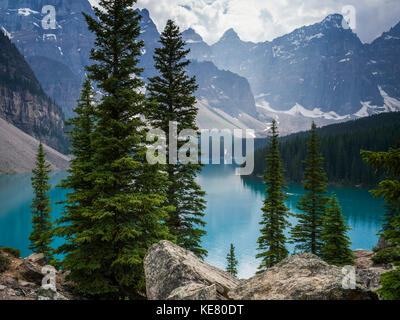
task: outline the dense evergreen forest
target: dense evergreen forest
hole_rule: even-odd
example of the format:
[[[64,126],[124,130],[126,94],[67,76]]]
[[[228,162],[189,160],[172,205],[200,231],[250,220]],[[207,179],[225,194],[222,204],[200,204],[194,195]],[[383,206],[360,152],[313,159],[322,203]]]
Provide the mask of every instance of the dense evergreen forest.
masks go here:
[[[400,112],[377,115],[365,118],[338,124],[331,125],[317,129],[317,133],[321,140],[321,150],[322,154],[325,159],[325,169],[330,184],[359,185],[363,185],[368,186],[376,184],[380,179],[380,174],[376,174],[374,169],[363,161],[360,154],[360,150],[364,149],[374,151],[386,151],[389,147],[393,147],[400,144]],[[306,142],[310,132],[302,132],[280,138],[280,149],[285,175],[286,181],[291,182],[300,183],[303,177],[304,167],[303,161],[306,155]],[[267,151],[267,147],[259,147],[255,152],[255,166],[254,175],[260,176],[264,172],[266,163],[265,160]],[[255,146],[266,145],[265,140],[256,142]]]

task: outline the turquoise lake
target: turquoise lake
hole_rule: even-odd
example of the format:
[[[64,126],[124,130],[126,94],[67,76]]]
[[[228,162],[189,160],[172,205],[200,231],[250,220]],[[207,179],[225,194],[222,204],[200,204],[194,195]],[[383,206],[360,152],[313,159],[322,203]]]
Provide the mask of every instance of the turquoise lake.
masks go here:
[[[225,258],[231,242],[235,245],[239,264],[238,269],[240,278],[247,278],[253,275],[257,269],[258,262],[255,258],[257,251],[257,246],[256,242],[259,235],[262,202],[265,194],[265,187],[261,180],[248,177],[240,177],[235,175],[235,167],[230,165],[209,165],[204,167],[202,174],[198,178],[199,182],[207,193],[206,199],[208,203],[205,217],[207,234],[203,239],[203,247],[209,251],[207,262],[220,268],[225,268]],[[30,255],[28,238],[31,231],[30,203],[33,196],[31,187],[29,174],[9,175],[0,177],[0,246],[10,246],[20,249],[23,256]],[[328,192],[334,192],[338,197],[348,224],[353,228],[349,233],[352,243],[352,249],[370,249],[376,245],[378,238],[376,234],[381,228],[381,219],[384,211],[381,200],[373,198],[368,191],[364,189],[341,187],[331,187]],[[286,203],[292,212],[296,212],[296,204],[303,193],[301,185],[291,184],[288,191],[290,196]],[[57,188],[53,188],[50,194],[53,204],[53,218],[60,217],[62,207],[53,203],[64,200],[64,190]],[[56,172],[51,175],[51,184],[55,187],[65,176],[66,172]],[[54,246],[61,244],[62,239],[56,239]],[[295,218],[290,218],[291,224],[295,223]],[[293,250],[292,246],[288,246],[289,250]]]

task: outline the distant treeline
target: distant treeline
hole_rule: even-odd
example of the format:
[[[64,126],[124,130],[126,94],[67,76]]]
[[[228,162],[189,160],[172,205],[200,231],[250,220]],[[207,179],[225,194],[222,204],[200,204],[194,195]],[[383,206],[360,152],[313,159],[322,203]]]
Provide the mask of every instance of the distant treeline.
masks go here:
[[[325,159],[325,168],[328,178],[329,184],[359,185],[359,184],[367,186],[374,185],[379,181],[380,173],[376,173],[373,169],[363,161],[360,155],[360,150],[363,149],[374,151],[387,151],[389,147],[400,146],[400,112],[382,114],[338,124],[331,125],[318,129],[317,132],[321,140],[321,144],[320,149]],[[309,132],[303,132],[280,138],[280,150],[285,173],[286,181],[298,183],[302,182],[304,166],[303,161],[306,155],[306,146]],[[260,175],[264,172],[266,163],[265,159],[266,155],[266,147],[261,147],[255,151],[255,166],[254,175]],[[267,143],[263,140],[264,145]]]

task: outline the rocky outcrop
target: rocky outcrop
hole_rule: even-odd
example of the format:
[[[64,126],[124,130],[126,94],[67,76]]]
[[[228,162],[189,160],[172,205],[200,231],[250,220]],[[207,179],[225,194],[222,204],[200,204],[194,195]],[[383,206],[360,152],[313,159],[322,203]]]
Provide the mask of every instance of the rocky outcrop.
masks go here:
[[[306,253],[302,253],[291,257],[284,260],[269,270],[257,275],[246,281],[241,285],[229,293],[229,297],[236,300],[362,300],[377,299],[377,296],[359,283],[355,283],[353,288],[348,284],[340,267],[329,265],[314,255]]]
[[[342,268],[329,265],[313,255],[305,253],[288,258],[272,268],[247,280],[240,280],[215,267],[211,266],[199,259],[193,254],[168,241],[161,241],[149,249],[144,261],[146,280],[147,298],[153,300],[165,299],[178,300],[219,300],[223,299],[244,300],[354,300],[377,299],[377,295],[372,292],[361,283],[354,282],[354,286],[347,284]]]
[[[376,247],[375,246],[374,251],[377,251],[391,247],[393,247],[397,245],[388,241],[383,237],[381,236],[378,241],[378,243]]]
[[[360,283],[361,283],[366,287],[373,291],[377,290],[380,287],[379,284],[381,274],[389,271],[393,269],[393,264],[375,264],[372,259],[372,258],[376,253],[370,250],[357,250],[354,252],[355,258],[355,265],[357,277]]]
[[[78,298],[72,292],[72,284],[68,282],[64,279],[68,273],[61,271],[56,271],[52,266],[48,266],[45,257],[41,254],[34,254],[24,259],[16,257],[11,253],[0,249],[0,256],[7,260],[7,268],[0,273],[0,300],[73,300]]]
[[[207,295],[215,295],[219,299],[227,298],[227,292],[240,285],[240,280],[217,268],[209,265],[197,257],[192,253],[177,246],[168,241],[162,241],[150,247],[144,260],[144,264],[146,279],[146,288],[148,300],[160,300],[170,298],[177,298],[182,299],[202,296],[202,292],[208,292]],[[214,286],[211,288],[207,287]]]

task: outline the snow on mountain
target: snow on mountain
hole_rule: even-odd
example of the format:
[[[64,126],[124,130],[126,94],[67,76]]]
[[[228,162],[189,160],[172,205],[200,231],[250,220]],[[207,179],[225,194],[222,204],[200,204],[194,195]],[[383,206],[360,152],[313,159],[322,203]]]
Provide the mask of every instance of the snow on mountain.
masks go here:
[[[380,93],[384,99],[384,103],[383,106],[371,105],[371,101],[365,102],[361,102],[362,106],[362,107],[358,112],[354,114],[357,117],[365,117],[376,114],[389,112],[393,112],[400,111],[400,100],[396,99],[397,98],[390,97],[379,85],[379,89]]]
[[[37,11],[35,11],[29,8],[19,8],[18,11],[18,15],[28,16],[32,14],[39,14],[39,12]]]
[[[305,108],[301,105],[297,103],[288,111],[282,111],[273,109],[267,101],[263,99],[264,95],[262,95],[257,97],[257,108],[261,108],[278,115],[280,114],[284,114],[296,117],[296,116],[300,116],[308,118],[314,118],[312,119],[319,118],[329,120],[342,120],[349,119],[352,117],[349,115],[341,116],[337,114],[337,113],[333,111],[329,112],[324,112],[319,108],[315,108],[311,110]]]

